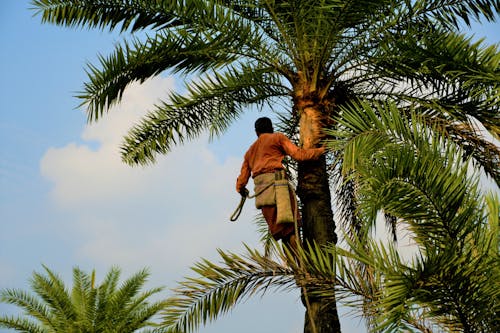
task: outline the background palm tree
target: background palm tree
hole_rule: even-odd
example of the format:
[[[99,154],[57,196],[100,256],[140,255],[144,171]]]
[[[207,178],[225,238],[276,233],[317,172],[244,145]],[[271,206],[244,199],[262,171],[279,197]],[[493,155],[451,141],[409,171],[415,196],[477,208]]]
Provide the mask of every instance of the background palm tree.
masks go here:
[[[20,332],[40,333],[57,332],[65,333],[71,332],[159,332],[156,325],[152,320],[164,307],[164,301],[149,303],[150,298],[163,289],[157,288],[145,291],[140,291],[150,274],[145,270],[138,272],[118,286],[120,274],[120,269],[112,268],[100,285],[95,285],[95,271],[90,275],[77,268],[73,268],[73,286],[70,292],[66,287],[60,277],[45,267],[45,275],[35,272],[30,282],[34,294],[19,289],[5,289],[0,292],[0,301],[18,306],[24,310],[24,315],[16,317],[0,316],[0,327],[10,328]]]
[[[437,126],[458,144],[498,182],[500,173],[497,167],[500,153],[498,148],[477,135],[470,123],[472,116],[495,136],[499,136],[498,50],[494,47],[485,47],[458,34],[459,23],[481,18],[493,21],[500,9],[499,1],[406,0],[346,1],[335,0],[309,1],[227,1],[189,0],[185,1],[101,0],[33,0],[43,21],[63,25],[128,31],[138,36],[122,42],[110,56],[100,58],[101,64],[88,66],[89,80],[80,96],[87,108],[89,121],[98,120],[113,104],[119,102],[125,88],[133,81],[141,81],[165,71],[184,75],[188,86],[185,94],[173,93],[128,134],[122,147],[123,160],[131,164],[145,164],[153,162],[157,153],[167,153],[174,146],[208,131],[213,137],[222,134],[244,110],[252,106],[276,105],[282,98],[287,106],[283,119],[289,135],[295,136],[305,148],[320,144],[323,128],[332,126],[331,117],[341,115],[340,107],[364,98],[375,100],[395,99],[401,113],[407,112],[410,104],[431,124]],[[329,177],[337,182],[341,222],[357,225],[353,192],[356,185],[345,181],[340,171],[343,160],[335,158],[331,166],[323,159],[298,164],[298,194],[302,205],[303,233],[306,240],[324,245],[336,242]],[[320,333],[340,331],[335,303],[313,298],[306,318],[313,318]],[[305,332],[312,331],[311,322],[306,319]]]
[[[193,331],[201,324],[214,319],[248,297],[267,292],[271,287],[280,290],[303,288],[307,297],[320,296],[332,302],[338,301],[354,309],[365,318],[369,329],[374,332],[439,332],[443,331],[464,332],[495,332],[499,325],[500,299],[500,259],[498,251],[498,237],[500,214],[498,196],[481,192],[477,178],[478,168],[471,169],[470,161],[462,159],[465,152],[431,128],[426,127],[426,120],[412,111],[409,116],[401,116],[394,102],[375,108],[365,103],[344,111],[343,119],[338,118],[339,126],[333,133],[338,139],[329,142],[330,148],[344,155],[345,161],[343,173],[358,179],[356,193],[359,203],[358,216],[368,234],[381,212],[389,213],[409,232],[414,243],[414,253],[404,256],[391,238],[378,242],[371,239],[349,238],[345,247],[311,245],[301,252],[297,265],[288,266],[292,257],[275,245],[272,259],[248,247],[245,256],[219,251],[222,265],[204,260],[192,268],[196,275],[180,283],[164,312],[164,325],[173,331]]]

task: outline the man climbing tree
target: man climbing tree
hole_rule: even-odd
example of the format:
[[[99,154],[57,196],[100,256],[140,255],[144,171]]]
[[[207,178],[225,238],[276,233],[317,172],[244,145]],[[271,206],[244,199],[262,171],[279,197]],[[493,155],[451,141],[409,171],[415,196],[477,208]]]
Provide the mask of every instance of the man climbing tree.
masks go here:
[[[284,173],[283,159],[287,155],[298,161],[317,159],[325,151],[324,147],[306,149],[302,149],[293,144],[283,133],[275,133],[270,119],[265,116],[256,120],[255,129],[258,139],[253,143],[245,154],[240,174],[236,183],[236,189],[244,198],[250,192],[245,188],[251,175],[254,180],[256,201],[256,207],[261,209],[263,215],[268,225],[269,231],[275,240],[280,240],[294,250],[299,241],[296,237],[296,228],[300,222],[297,207],[297,201],[294,193],[288,189],[288,185]],[[278,219],[278,208],[283,206],[291,212],[292,218],[286,219]],[[275,181],[285,179],[286,192],[284,190],[285,197],[278,195],[284,191],[277,192]],[[289,201],[292,205],[278,205],[277,200]]]

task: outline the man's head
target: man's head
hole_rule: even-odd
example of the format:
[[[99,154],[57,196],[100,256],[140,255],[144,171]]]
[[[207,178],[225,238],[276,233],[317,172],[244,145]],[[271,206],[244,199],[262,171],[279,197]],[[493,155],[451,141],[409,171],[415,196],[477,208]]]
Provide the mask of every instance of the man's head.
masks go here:
[[[265,133],[272,133],[274,132],[272,123],[270,119],[266,117],[262,117],[258,119],[257,119],[255,123],[255,130],[258,136],[259,135]]]

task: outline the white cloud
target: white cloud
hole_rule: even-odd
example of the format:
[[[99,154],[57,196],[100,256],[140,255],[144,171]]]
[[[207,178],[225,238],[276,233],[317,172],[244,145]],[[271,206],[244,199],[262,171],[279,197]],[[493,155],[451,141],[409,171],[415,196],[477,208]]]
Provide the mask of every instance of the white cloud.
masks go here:
[[[133,193],[140,194],[147,191],[147,184],[156,174],[152,168],[131,168],[120,161],[119,146],[123,137],[134,123],[137,123],[146,110],[150,110],[155,102],[173,87],[173,78],[157,78],[146,81],[143,85],[133,84],[127,89],[120,104],[112,109],[109,114],[98,122],[85,127],[82,134],[82,139],[88,142],[84,144],[71,143],[61,148],[50,148],[41,161],[41,171],[43,176],[52,181],[55,185],[52,194],[58,204],[64,207],[77,207],[82,204],[100,202],[107,200],[118,200]],[[97,143],[98,148],[92,148],[94,142]]]
[[[117,146],[121,141],[123,136],[133,124],[139,121],[141,117],[145,115],[147,111],[153,109],[154,105],[166,97],[168,92],[174,88],[174,81],[173,77],[155,77],[140,84],[136,82],[131,84],[126,90],[120,103],[112,108],[109,113],[102,118],[97,122],[85,128],[82,134],[83,139],[89,141],[96,140],[103,144]]]
[[[250,222],[255,211],[249,203],[237,224],[228,223],[228,218],[239,200],[233,186],[240,167],[239,157],[230,157],[220,162],[209,148],[206,136],[176,149],[165,157],[160,157],[155,165],[142,168],[126,166],[120,159],[119,148],[122,138],[132,124],[163,95],[174,85],[171,78],[156,78],[141,85],[133,85],[125,92],[122,103],[100,121],[85,128],[81,137],[86,141],[82,144],[71,143],[61,148],[50,148],[41,161],[41,174],[53,183],[51,196],[56,208],[65,212],[70,220],[62,222],[63,233],[75,236],[75,255],[79,260],[93,263],[105,269],[113,265],[118,265],[126,271],[135,271],[143,266],[153,267],[164,276],[185,269],[201,257],[214,257],[217,246],[224,249],[241,249],[241,242],[255,243],[257,238],[255,228]]]

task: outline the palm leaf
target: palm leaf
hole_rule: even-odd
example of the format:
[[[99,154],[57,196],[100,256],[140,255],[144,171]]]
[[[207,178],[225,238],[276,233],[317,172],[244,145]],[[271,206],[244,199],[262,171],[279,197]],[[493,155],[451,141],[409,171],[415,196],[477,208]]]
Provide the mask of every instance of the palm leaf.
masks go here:
[[[118,29],[123,32],[129,30],[133,32],[147,28],[156,30],[172,28],[185,25],[193,26],[214,24],[214,16],[220,16],[224,14],[221,7],[202,0],[192,0],[180,2],[174,1],[115,0],[32,0],[37,14],[42,16],[42,21],[71,27],[75,26],[102,29],[108,28],[109,30]]]
[[[498,0],[490,1],[474,0],[476,1],[463,1],[459,2],[451,0],[440,0],[430,1],[420,0],[414,2],[412,5],[415,15],[434,19],[446,24],[450,24],[454,27],[459,28],[459,19],[461,19],[468,25],[470,25],[471,20],[479,20],[482,16],[489,21],[493,21],[495,18],[495,14],[500,13],[500,3]]]
[[[158,33],[154,38],[148,38],[144,41],[135,40],[132,45],[126,42],[122,45],[117,46],[114,53],[108,57],[100,57],[101,69],[93,65],[89,65],[88,75],[90,80],[85,86],[85,91],[78,96],[88,107],[88,116],[90,121],[99,119],[102,113],[115,103],[119,102],[126,87],[134,81],[144,82],[148,78],[155,76],[168,69],[176,71],[190,72],[203,71],[229,63],[235,60],[234,50],[241,50],[240,39],[241,30],[238,35],[220,36],[208,39],[206,34],[188,34],[175,31]]]
[[[93,285],[92,277],[87,274],[78,268],[73,268],[73,286],[71,294],[71,299],[75,309],[77,320],[80,324],[81,328],[84,329],[93,325],[93,318],[95,318],[96,291]],[[91,273],[95,275],[95,272]]]
[[[61,278],[46,267],[44,267],[47,277],[34,271],[31,285],[32,288],[49,307],[54,314],[56,319],[55,326],[58,329],[67,325],[67,323],[76,319],[76,312],[68,292]]]
[[[20,290],[6,289],[1,291],[0,296],[0,301],[17,306],[23,309],[27,315],[28,315],[39,321],[44,327],[55,329],[55,324],[56,320],[51,312],[49,307],[37,298],[30,294]],[[32,327],[37,326],[31,321],[20,318],[2,316],[0,320],[1,324],[12,328],[24,326],[27,327]],[[28,331],[30,330],[27,328],[22,328]],[[37,331],[41,331],[39,327]]]
[[[0,316],[0,327],[8,328],[9,329],[13,329],[19,332],[30,333],[46,333],[53,332],[39,326],[36,322],[23,318],[10,317],[4,316]]]
[[[270,259],[254,250],[246,247],[248,254],[244,257],[219,250],[219,254],[223,262],[222,267],[206,260],[199,262],[192,268],[198,277],[187,278],[174,290],[175,294],[167,302],[167,308],[163,313],[163,324],[170,332],[190,332],[196,330],[199,326],[213,320],[247,297],[259,292],[265,292],[269,287],[282,288],[290,288],[293,284],[292,271],[285,266]]]
[[[146,120],[131,130],[125,139],[122,149],[122,158],[128,163],[133,164],[138,163],[145,164],[153,162],[157,153],[166,153],[170,151],[173,145],[178,144],[198,136],[205,130],[209,130],[211,135],[219,135],[241,114],[243,103],[254,104],[262,103],[276,94],[276,91],[283,91],[273,74],[268,72],[266,68],[252,70],[246,66],[242,71],[235,70],[224,74],[206,78],[189,89],[190,95],[186,97],[176,94],[170,95],[171,103],[159,105],[156,110],[149,114]],[[269,83],[263,85],[263,81]]]

